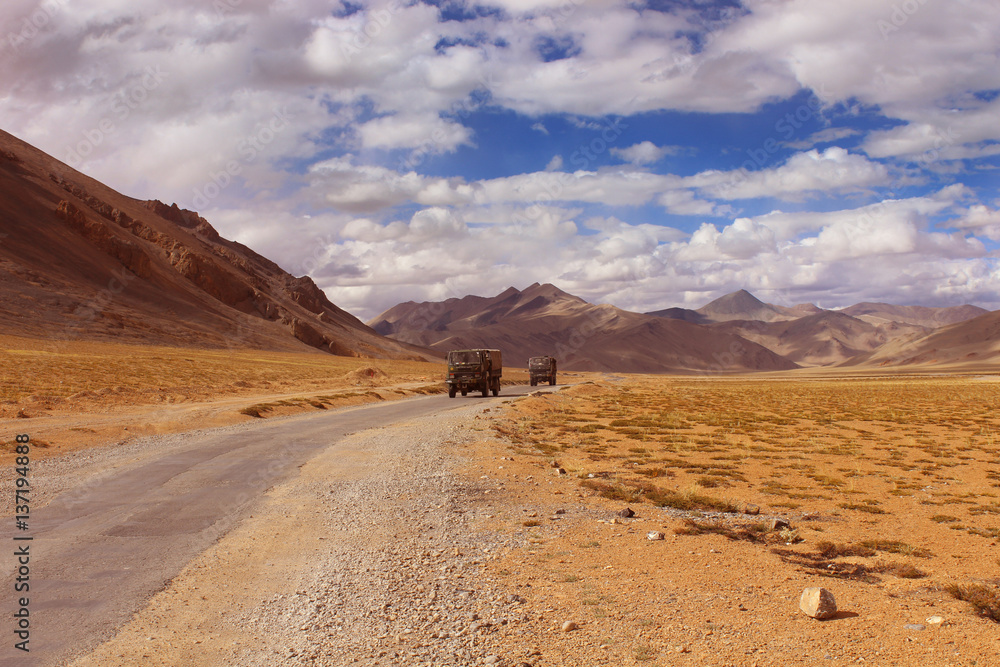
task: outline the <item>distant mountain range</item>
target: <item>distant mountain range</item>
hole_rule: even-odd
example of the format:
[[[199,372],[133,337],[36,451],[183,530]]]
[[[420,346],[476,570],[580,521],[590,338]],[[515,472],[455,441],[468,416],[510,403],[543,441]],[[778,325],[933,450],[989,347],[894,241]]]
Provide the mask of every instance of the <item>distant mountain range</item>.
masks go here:
[[[383,337],[334,304],[308,277],[296,278],[251,249],[221,237],[199,214],[155,201],[139,201],[120,194],[0,130],[0,333],[60,340],[82,339],[208,347],[245,347],[282,350],[317,349],[340,355],[421,359],[434,357],[429,351]]]
[[[493,298],[471,296],[443,301],[399,304],[369,322],[373,330],[399,340],[443,351],[469,347],[499,347],[514,364],[533,355],[554,354],[564,369],[649,372],[771,371],[820,366],[887,366],[925,363],[998,362],[1000,354],[993,348],[999,325],[990,325],[999,315],[971,305],[942,308],[863,303],[840,310],[825,310],[810,304],[785,307],[764,303],[744,289],[724,296],[698,309],[670,308],[643,314],[626,311],[607,305],[593,305],[552,285],[535,284],[521,291],[512,287]]]
[[[106,340],[167,345],[325,351],[332,354],[384,358],[438,359],[450,348],[487,347],[503,349],[507,365],[523,365],[530,356],[549,354],[557,356],[561,369],[624,372],[727,372],[780,371],[812,366],[980,368],[1000,363],[1000,314],[967,305],[945,308],[863,303],[840,310],[824,310],[810,304],[785,307],[764,303],[743,289],[695,309],[671,308],[643,314],[591,303],[548,284],[507,290],[494,297],[467,296],[441,302],[401,303],[366,324],[334,305],[309,277],[294,277],[251,249],[224,238],[199,214],[157,201],[140,201],[124,196],[0,130],[0,333],[58,340]]]
[[[398,305],[368,323],[375,331],[402,341],[439,350],[485,347],[500,348],[509,365],[523,365],[530,356],[549,354],[556,356],[563,370],[603,370],[624,372],[737,371],[775,371],[796,368],[794,363],[756,343],[728,332],[704,327],[684,321],[657,317],[627,311],[608,305],[594,305],[550,285],[535,284],[522,291],[511,288],[492,298],[470,296],[439,302],[409,302]]]

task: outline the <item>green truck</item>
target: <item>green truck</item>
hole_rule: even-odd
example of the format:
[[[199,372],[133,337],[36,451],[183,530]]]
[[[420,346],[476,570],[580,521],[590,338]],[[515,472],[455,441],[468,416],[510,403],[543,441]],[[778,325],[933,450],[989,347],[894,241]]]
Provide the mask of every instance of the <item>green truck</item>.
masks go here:
[[[534,386],[542,382],[547,382],[551,385],[556,385],[556,379],[557,366],[556,359],[550,356],[538,356],[529,358],[528,363],[530,385]]]
[[[449,397],[454,398],[459,391],[465,397],[469,391],[481,391],[482,396],[486,397],[491,390],[494,397],[499,394],[502,374],[502,356],[499,350],[488,349],[450,350],[447,359],[447,383]]]

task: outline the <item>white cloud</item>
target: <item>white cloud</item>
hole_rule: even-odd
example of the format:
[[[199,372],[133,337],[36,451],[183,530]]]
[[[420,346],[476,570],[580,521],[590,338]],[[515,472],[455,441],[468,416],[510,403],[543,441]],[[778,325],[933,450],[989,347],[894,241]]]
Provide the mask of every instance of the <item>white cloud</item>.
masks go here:
[[[676,153],[677,148],[669,146],[657,146],[650,141],[644,141],[637,144],[624,148],[616,148],[614,147],[610,149],[611,154],[621,158],[625,161],[633,164],[642,165],[654,163],[658,161],[667,155]]]
[[[587,297],[617,294],[652,308],[675,304],[654,301],[682,293],[693,305],[715,291],[747,286],[792,301],[885,294],[955,298],[997,294],[1000,276],[976,236],[1000,241],[997,213],[960,189],[832,211],[794,210],[754,216],[735,212],[725,203],[766,197],[793,202],[826,195],[864,195],[938,163],[998,154],[1000,99],[969,94],[1000,89],[1000,5],[990,0],[900,3],[859,0],[746,0],[707,34],[688,7],[665,14],[620,0],[494,0],[504,14],[442,23],[434,5],[375,3],[347,17],[336,17],[325,2],[270,3],[252,0],[218,6],[202,1],[62,2],[38,35],[22,44],[0,43],[0,115],[15,134],[64,160],[75,150],[86,172],[133,196],[173,199],[188,207],[199,193],[209,201],[203,212],[224,232],[263,251],[297,274],[306,266],[342,305],[366,314],[406,298],[441,298],[553,279]],[[543,171],[481,179],[427,176],[417,158],[475,144],[466,113],[488,103],[492,109],[530,114],[535,139],[550,141],[565,124],[605,131],[608,114],[628,115],[661,110],[749,113],[809,89],[822,101],[808,109],[817,122],[846,103],[903,123],[865,136],[861,155],[837,147],[801,152],[771,166],[778,149],[853,139],[851,129],[826,128],[799,144],[777,145],[749,170],[713,170],[684,177],[645,170],[672,150],[635,134],[603,148],[631,164],[600,168],[601,160],[556,156]],[[689,236],[667,227],[627,223],[627,212],[654,203],[670,214],[714,218]],[[5,36],[39,5],[32,0],[5,3]],[[569,57],[544,63],[537,47],[542,36],[566,41]],[[394,169],[370,161],[373,154],[400,149],[416,152]],[[877,160],[892,158],[923,163],[893,170]],[[279,111],[293,120],[278,130],[270,125]],[[595,207],[621,208],[593,219]],[[303,164],[304,173],[275,165]],[[918,9],[894,18],[904,4]]]
[[[905,114],[910,123],[896,128],[870,133],[864,144],[865,152],[874,157],[886,157],[901,156],[913,158],[926,162],[941,159],[957,159],[997,154],[997,145],[984,145],[984,142],[1000,141],[1000,98],[990,103],[970,102],[968,108],[952,109],[919,110]]]
[[[375,119],[359,125],[357,129],[360,135],[363,147],[388,149],[401,148],[424,148],[434,153],[451,152],[461,145],[471,143],[471,131],[461,124],[443,120],[435,113],[421,114],[404,114],[400,113]]]
[[[1000,241],[1000,209],[992,208],[981,204],[971,206],[956,219],[948,221],[948,226],[963,230],[966,230],[995,241]]]
[[[813,150],[794,155],[779,167],[756,171],[743,170],[732,172],[704,172],[685,180],[686,184],[696,187],[711,196],[729,200],[763,197],[798,198],[802,194],[820,192],[847,192],[864,190],[890,182],[889,172],[884,165],[870,161],[863,156],[851,154],[839,147],[831,147],[823,151]]]

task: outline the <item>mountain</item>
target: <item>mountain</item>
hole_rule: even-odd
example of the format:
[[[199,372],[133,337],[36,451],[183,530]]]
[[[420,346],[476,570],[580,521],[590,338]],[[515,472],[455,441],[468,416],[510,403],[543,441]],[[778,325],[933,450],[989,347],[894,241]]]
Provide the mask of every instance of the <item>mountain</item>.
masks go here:
[[[838,311],[843,313],[869,322],[873,324],[883,324],[887,322],[894,322],[932,328],[936,328],[968,320],[990,312],[982,308],[971,305],[938,308],[918,306],[899,306],[882,303],[863,302]]]
[[[672,307],[666,309],[648,312],[644,314],[669,319],[674,319],[701,324],[709,321],[706,317],[697,311],[680,307]]]
[[[740,290],[714,300],[695,311],[703,317],[705,321],[718,322],[737,320],[749,320],[769,322],[794,319],[800,315],[787,309],[762,302],[746,290]]]
[[[946,326],[924,335],[904,337],[889,343],[868,354],[854,358],[846,365],[878,367],[896,367],[920,365],[958,369],[975,370],[990,368],[995,371],[1000,365],[1000,310]]]
[[[65,340],[80,338],[156,344],[300,350],[314,348],[338,355],[425,359],[429,352],[383,337],[331,302],[309,277],[296,278],[253,250],[224,238],[199,214],[159,202],[131,199],[78,172],[7,133],[0,130],[0,333]]]
[[[548,354],[559,358],[560,369],[629,372],[684,372],[769,371],[796,368],[795,364],[757,344],[729,332],[711,330],[693,323],[625,311],[609,305],[594,305],[548,284],[536,284],[521,291],[511,287],[493,298],[470,296],[438,302],[409,302],[397,305],[369,322],[374,330],[406,342],[441,350],[486,347],[502,349],[507,365],[523,365],[529,357]]]
[[[761,301],[745,289],[719,298],[696,310],[670,308],[649,313],[656,316],[696,322],[751,340],[800,365],[807,366],[826,366],[843,364],[858,356],[860,364],[874,351],[890,344],[901,345],[923,338],[942,326],[971,319],[990,312],[972,305],[939,308],[916,306],[898,306],[881,303],[861,303],[836,311],[822,309],[812,304],[801,304],[791,307],[776,306]]]
[[[803,366],[828,366],[842,363],[853,357],[870,352],[880,347],[893,338],[906,333],[927,333],[927,329],[908,325],[897,325],[893,323],[883,326],[878,326],[836,311],[821,311],[814,314],[787,321],[771,322],[749,321],[734,321],[716,324],[712,326],[747,338]]]

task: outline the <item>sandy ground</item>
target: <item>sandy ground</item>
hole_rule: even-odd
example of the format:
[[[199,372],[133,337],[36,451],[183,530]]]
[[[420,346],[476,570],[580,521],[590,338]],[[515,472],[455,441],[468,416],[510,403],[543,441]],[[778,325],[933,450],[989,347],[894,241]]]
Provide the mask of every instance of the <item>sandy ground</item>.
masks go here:
[[[564,472],[553,466],[553,455],[504,435],[510,423],[532,424],[557,401],[576,406],[578,387],[553,396],[519,399],[490,410],[475,408],[455,418],[359,433],[349,456],[326,453],[303,467],[299,478],[272,490],[253,517],[195,560],[111,641],[75,664],[416,665],[817,665],[994,665],[1000,652],[999,626],[941,590],[947,583],[998,580],[997,540],[925,528],[924,515],[942,509],[920,505],[936,491],[882,498],[885,515],[828,511],[830,503],[789,508],[768,506],[769,497],[744,492],[744,500],[761,505],[761,515],[692,513],[633,502],[634,518],[617,516],[627,503],[597,496],[580,485],[585,471],[565,456],[557,455]],[[834,559],[835,569],[827,573],[808,557],[822,540],[841,544],[882,537],[905,541],[933,555],[887,553]],[[719,534],[682,534],[689,519],[733,529],[782,517],[803,540],[788,545],[772,532],[756,543]],[[825,622],[811,619],[797,609],[803,588],[822,585],[835,595],[840,613]],[[903,563],[919,568],[928,576],[911,580],[878,569]],[[752,473],[766,479],[768,462]],[[661,532],[664,539],[648,540],[649,532]]]
[[[420,394],[444,392],[444,384],[418,381],[379,386],[338,387],[322,390],[253,394],[209,400],[197,400],[168,404],[134,404],[124,400],[93,402],[79,409],[69,402],[30,411],[31,418],[0,419],[0,428],[6,433],[29,432],[36,445],[36,458],[41,459],[93,447],[122,445],[144,436],[184,432],[195,429],[210,428],[298,414],[309,411],[399,399]],[[272,406],[258,418],[240,411],[256,405]],[[0,463],[12,457],[11,451],[0,454]],[[324,408],[315,407],[321,398]]]

